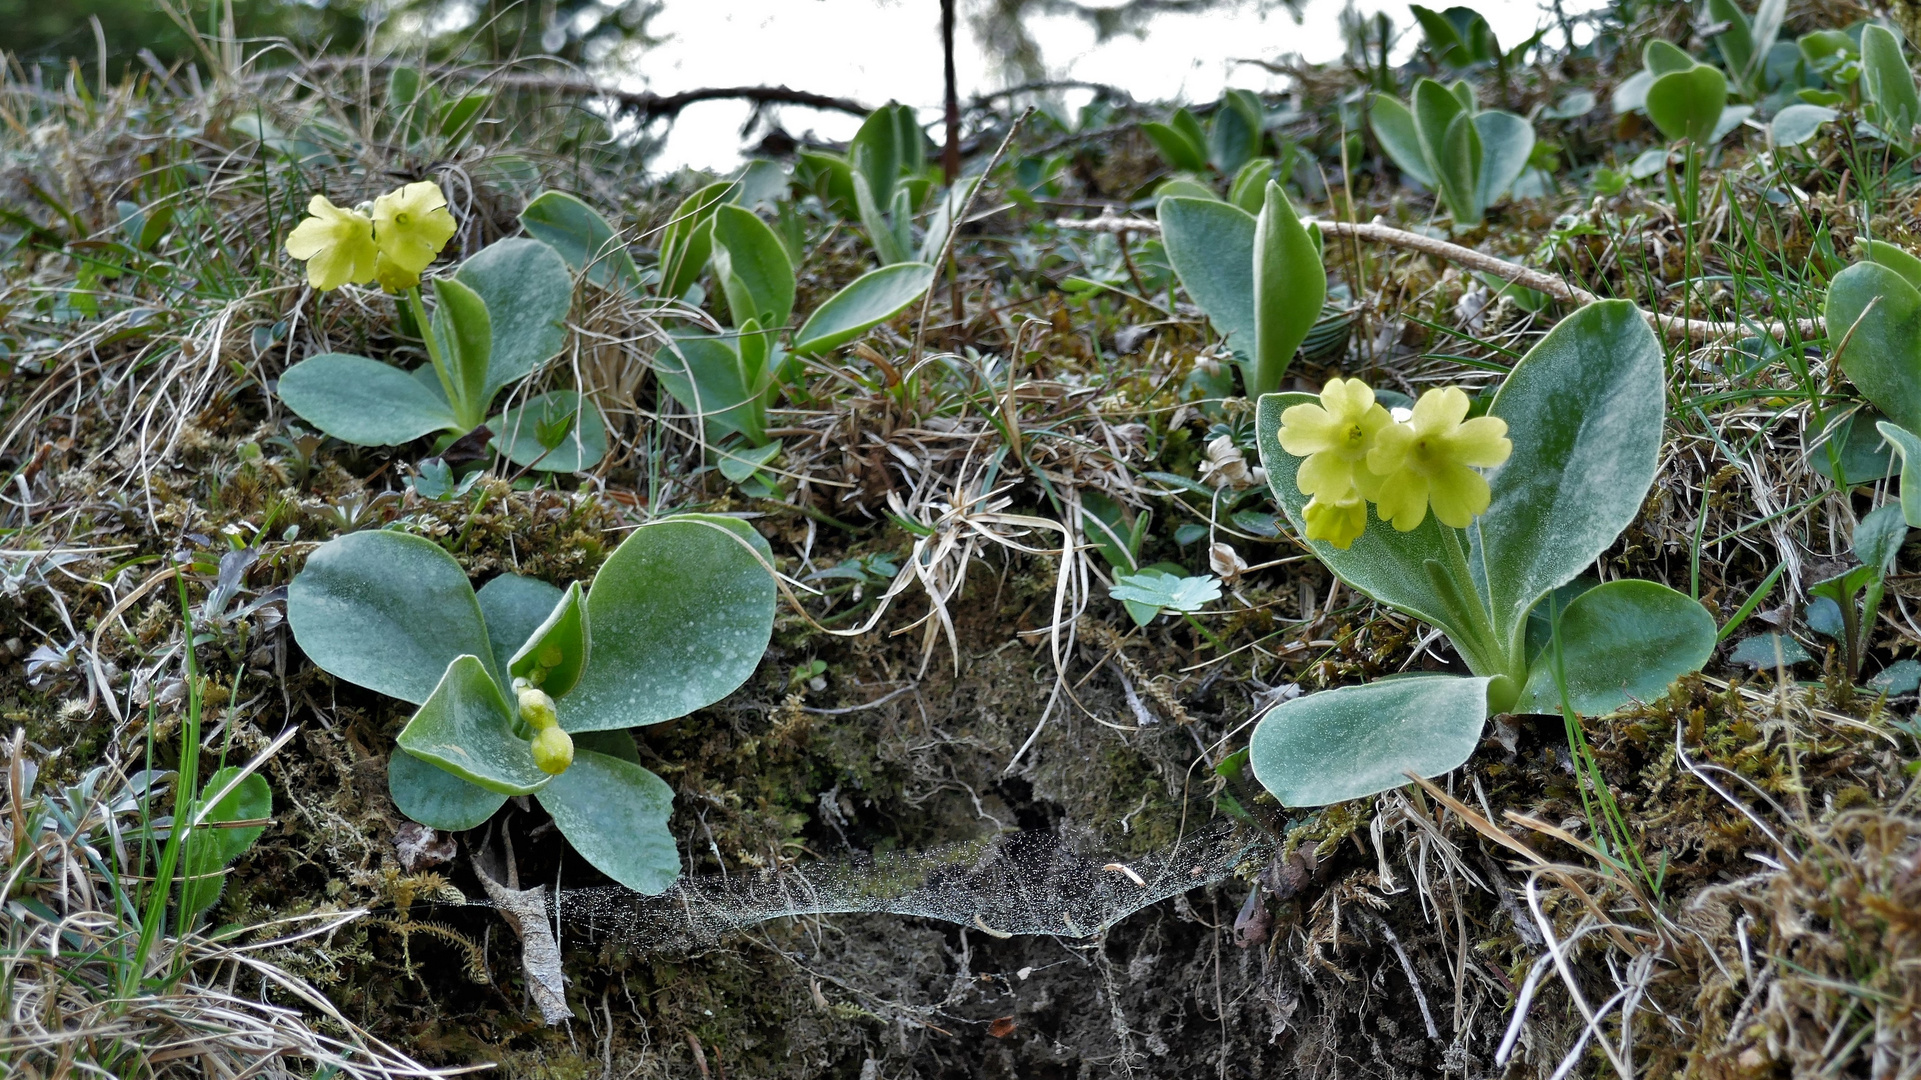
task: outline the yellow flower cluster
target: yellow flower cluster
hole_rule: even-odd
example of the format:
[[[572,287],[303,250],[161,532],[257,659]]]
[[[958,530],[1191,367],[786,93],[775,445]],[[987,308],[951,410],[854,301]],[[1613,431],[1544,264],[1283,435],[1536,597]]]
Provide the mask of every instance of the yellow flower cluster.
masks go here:
[[[1488,507],[1491,495],[1487,481],[1476,469],[1502,465],[1513,451],[1505,421],[1494,417],[1466,418],[1471,403],[1459,387],[1427,390],[1416,403],[1408,420],[1398,422],[1376,401],[1374,391],[1360,380],[1333,378],[1325,385],[1318,404],[1298,404],[1283,411],[1279,442],[1286,453],[1303,458],[1295,480],[1301,492],[1311,497],[1303,512],[1307,537],[1347,549],[1364,531],[1371,501],[1379,517],[1403,532],[1419,527],[1431,507],[1435,517],[1449,527],[1464,528]]]
[[[349,283],[362,284],[375,280],[390,293],[399,293],[419,285],[421,274],[453,236],[457,227],[440,187],[429,180],[406,185],[375,198],[368,213],[339,207],[320,194],[313,195],[308,208],[309,216],[293,229],[284,243],[289,256],[306,262],[308,283],[316,290],[328,291]]]

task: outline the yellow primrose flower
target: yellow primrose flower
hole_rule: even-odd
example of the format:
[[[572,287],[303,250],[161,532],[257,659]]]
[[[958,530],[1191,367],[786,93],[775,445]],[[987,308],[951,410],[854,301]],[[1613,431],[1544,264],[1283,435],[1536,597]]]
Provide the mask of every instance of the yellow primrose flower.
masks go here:
[[[1366,503],[1357,493],[1344,500],[1332,503],[1317,495],[1303,509],[1306,527],[1305,535],[1308,540],[1323,540],[1344,551],[1364,532],[1367,519]]]
[[[1378,515],[1401,531],[1413,530],[1424,520],[1430,504],[1437,519],[1449,527],[1464,528],[1490,505],[1490,489],[1487,481],[1474,467],[1494,467],[1506,462],[1512,451],[1505,421],[1494,417],[1465,418],[1471,404],[1466,394],[1456,386],[1426,391],[1416,403],[1410,420],[1381,430],[1367,456],[1367,468],[1379,477],[1374,495]]]
[[[1360,380],[1329,379],[1320,396],[1320,404],[1293,405],[1283,412],[1279,440],[1283,451],[1304,459],[1295,478],[1300,491],[1330,505],[1347,501],[1359,485],[1368,485],[1364,462],[1379,432],[1391,425],[1391,415],[1375,401],[1374,391]]]
[[[399,271],[417,275],[424,271],[457,230],[456,222],[448,211],[445,197],[438,185],[430,181],[420,181],[377,197],[373,206],[374,237],[379,249]]]
[[[324,195],[315,194],[310,201],[308,211],[311,216],[301,221],[288,235],[284,246],[289,256],[307,263],[307,276],[310,286],[319,291],[329,291],[350,283],[365,283],[374,276],[376,250],[373,234],[373,223],[367,216],[332,204]]]

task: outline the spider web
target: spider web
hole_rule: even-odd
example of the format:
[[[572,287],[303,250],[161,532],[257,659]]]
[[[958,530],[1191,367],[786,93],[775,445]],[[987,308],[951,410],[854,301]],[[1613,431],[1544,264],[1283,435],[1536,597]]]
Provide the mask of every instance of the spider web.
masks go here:
[[[1269,842],[1255,832],[1221,823],[1187,836],[1166,850],[1123,862],[1091,853],[1093,846],[1047,831],[1021,831],[915,853],[894,853],[847,862],[810,864],[743,875],[684,877],[664,894],[649,897],[615,885],[560,891],[561,914],[645,949],[682,952],[708,947],[763,922],[780,918],[855,913],[887,913],[948,921],[996,936],[1047,935],[1075,938],[1096,936],[1138,910],[1181,893],[1222,880],[1244,862],[1265,852]]]

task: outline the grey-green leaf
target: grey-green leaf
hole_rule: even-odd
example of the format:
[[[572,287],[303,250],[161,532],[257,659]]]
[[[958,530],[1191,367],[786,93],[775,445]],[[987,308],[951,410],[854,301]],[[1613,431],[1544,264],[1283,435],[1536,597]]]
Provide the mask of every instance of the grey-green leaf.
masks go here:
[[[565,323],[572,304],[573,280],[565,260],[555,249],[540,241],[509,237],[492,244],[462,264],[455,277],[479,297],[488,316],[490,350],[483,395],[489,402],[499,389],[530,374],[561,351],[566,341]]]
[[[1840,366],[1861,393],[1894,423],[1910,431],[1921,431],[1921,293],[1895,270],[1878,263],[1865,262],[1846,268],[1831,281],[1826,298],[1825,315],[1831,348],[1839,349]]]
[[[463,654],[492,656],[492,649],[475,595],[461,566],[439,546],[419,536],[380,530],[349,533],[316,547],[288,590],[288,616],[296,641],[315,664],[339,678],[416,705],[427,701],[451,661]]]
[[[278,394],[290,410],[325,433],[346,442],[364,446],[402,445],[431,432],[456,429],[459,423],[445,401],[401,369],[360,356],[328,353],[310,357],[288,368],[279,381]]]
[[[1818,132],[1821,126],[1838,118],[1838,112],[1830,107],[1801,103],[1788,106],[1780,110],[1770,123],[1769,132],[1771,141],[1777,146],[1788,146],[1799,145],[1812,139]]]
[[[1141,124],[1141,130],[1155,146],[1166,163],[1176,170],[1186,172],[1200,172],[1207,167],[1206,149],[1192,143],[1186,135],[1170,125],[1157,122],[1149,122]]]
[[[1370,126],[1383,149],[1401,171],[1427,188],[1434,189],[1436,181],[1423,149],[1414,117],[1407,107],[1390,95],[1377,92],[1370,97]]]
[[[504,673],[509,671],[512,659],[519,649],[550,616],[563,597],[563,590],[545,581],[509,573],[498,575],[477,591],[477,601],[484,618],[495,662],[495,670]]]
[[[744,383],[738,346],[726,338],[679,332],[672,337],[670,347],[660,350],[654,358],[654,373],[673,399],[701,417],[711,441],[733,431],[743,434],[754,444],[764,443],[758,395]]]
[[[1902,460],[1901,469],[1900,506],[1906,525],[1921,529],[1921,437],[1886,420],[1876,424],[1878,430],[1896,449]]]
[[[548,615],[510,659],[505,669],[511,679],[530,678],[537,669],[546,669],[546,674],[538,686],[553,698],[561,698],[571,690],[588,664],[591,651],[590,629],[586,620],[584,599],[579,582],[571,584]],[[559,659],[557,664],[546,664],[547,659]]]
[[[1518,636],[1530,610],[1545,593],[1584,572],[1633,520],[1654,478],[1665,418],[1663,350],[1634,303],[1615,300],[1589,304],[1562,321],[1516,365],[1488,410],[1507,422],[1513,456],[1490,475],[1491,505],[1471,534],[1484,549],[1488,592],[1496,628]],[[1470,559],[1478,574],[1483,562]]]
[[[709,521],[667,518],[637,528],[603,565],[588,594],[587,611],[593,639],[591,663],[561,709],[561,725],[570,731],[631,727],[672,720],[725,697],[752,675],[770,639],[775,593],[773,578],[735,528]]]
[[[1326,275],[1318,247],[1307,232],[1280,185],[1270,180],[1265,187],[1265,204],[1256,224],[1253,286],[1256,299],[1255,316],[1256,356],[1248,381],[1248,394],[1256,396],[1278,390],[1283,376],[1300,345],[1320,315],[1326,292]]]
[[[396,738],[403,751],[496,793],[508,795],[530,794],[544,786],[551,778],[535,765],[529,743],[514,734],[514,713],[501,688],[478,656],[462,655],[449,664],[438,686]]]
[[[388,789],[397,809],[410,820],[444,831],[462,831],[477,827],[493,815],[506,801],[507,797],[471,783],[435,765],[419,759],[401,750],[395,750],[388,759]]]
[[[515,464],[545,472],[572,473],[591,469],[607,454],[608,434],[597,406],[573,390],[561,390],[545,392],[523,403],[512,405],[488,422],[495,434],[494,445]],[[559,441],[548,447],[541,440],[542,432],[561,432]]]
[[[1702,63],[1689,68],[1670,71],[1657,77],[1648,89],[1645,107],[1650,119],[1670,142],[1686,139],[1704,148],[1712,143],[1712,137],[1721,119],[1727,96],[1727,80],[1719,69]]]
[[[1874,123],[1894,142],[1905,146],[1912,142],[1914,125],[1921,120],[1921,97],[1917,93],[1914,77],[1907,63],[1898,38],[1884,26],[1870,23],[1862,28],[1861,43],[1862,83],[1869,99],[1874,104]]]
[[[520,215],[521,223],[530,235],[551,247],[562,256],[568,266],[603,288],[637,297],[641,289],[640,274],[619,236],[608,222],[593,208],[574,196],[559,191],[546,191],[530,202]]]
[[[673,790],[655,774],[637,764],[616,757],[577,747],[572,765],[539,793],[538,799],[572,847],[594,867],[627,888],[652,896],[666,891],[680,875],[680,862],[675,841],[667,826],[672,810]]]
[[[492,335],[490,316],[486,304],[471,287],[454,278],[438,278],[433,281],[437,303],[431,317],[431,330],[454,385],[453,390],[459,399],[452,403],[462,431],[470,430],[483,422],[492,396],[488,386]]]
[[[1259,781],[1287,807],[1313,807],[1369,796],[1408,783],[1407,771],[1426,778],[1442,775],[1464,764],[1478,743],[1487,713],[1488,678],[1423,675],[1389,679],[1324,691],[1278,705],[1261,720],[1250,742],[1250,762]]]
[[[1532,125],[1525,119],[1513,113],[1488,109],[1474,115],[1473,120],[1481,146],[1481,156],[1477,182],[1477,199],[1483,208],[1491,206],[1508,192],[1526,168],[1536,140]]]
[[[1219,199],[1171,197],[1160,202],[1158,215],[1168,259],[1185,289],[1231,346],[1245,358],[1254,356],[1258,338],[1255,315],[1253,270],[1256,217]]]
[[[935,268],[925,263],[903,262],[881,267],[861,275],[813,311],[796,334],[791,353],[796,356],[818,355],[851,341],[866,331],[892,318],[921,297],[931,285],[935,276]]]
[[[1635,701],[1650,702],[1662,696],[1675,679],[1700,669],[1711,656],[1716,643],[1716,622],[1699,602],[1663,585],[1644,580],[1614,580],[1580,594],[1561,612],[1558,630],[1560,668],[1569,706],[1579,715],[1602,715]],[[1551,644],[1534,659],[1515,712],[1560,714],[1563,699],[1556,679],[1554,648]]]
[[[765,326],[784,327],[792,313],[796,285],[793,267],[777,234],[751,211],[730,204],[716,208],[714,220],[715,259],[725,259],[725,267],[716,264],[725,288],[728,305],[737,326],[754,317]]]

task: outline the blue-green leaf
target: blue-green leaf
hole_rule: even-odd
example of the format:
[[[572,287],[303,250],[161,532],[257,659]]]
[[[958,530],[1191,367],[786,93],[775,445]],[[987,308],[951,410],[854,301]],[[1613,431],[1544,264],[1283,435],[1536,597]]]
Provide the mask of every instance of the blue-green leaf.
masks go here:
[[[1160,202],[1158,215],[1168,259],[1184,288],[1210,319],[1215,328],[1242,357],[1253,358],[1258,338],[1256,327],[1253,272],[1256,218],[1244,210],[1217,199],[1170,197]]]
[[[932,284],[936,271],[931,265],[917,262],[902,262],[878,268],[861,275],[813,311],[796,334],[791,353],[798,357],[817,355],[845,344],[871,328],[889,320],[920,298]]]
[[[1485,553],[1484,560],[1469,559],[1477,574],[1486,566],[1485,588],[1497,628],[1513,636],[1523,633],[1528,612],[1544,594],[1584,572],[1634,519],[1654,479],[1665,417],[1663,350],[1637,305],[1619,300],[1591,303],[1559,323],[1516,365],[1487,411],[1507,422],[1514,453],[1489,477],[1493,501],[1471,534]]]
[[[444,399],[398,368],[360,356],[328,353],[310,357],[288,368],[279,381],[278,394],[289,409],[321,431],[343,441],[364,446],[401,445],[434,431],[459,429],[459,422]]]
[[[477,591],[477,601],[484,618],[495,662],[495,671],[509,673],[512,659],[519,649],[548,618],[563,598],[563,590],[545,581],[509,573],[497,576]]]
[[[1520,699],[1511,711],[1559,714],[1562,704],[1561,686],[1565,686],[1567,703],[1579,715],[1603,715],[1634,701],[1651,702],[1662,696],[1677,677],[1700,669],[1712,655],[1717,636],[1714,619],[1698,601],[1656,582],[1617,579],[1581,593],[1561,612],[1558,626],[1561,684],[1556,681],[1554,646],[1550,645],[1534,658]]]
[[[1298,698],[1275,707],[1259,722],[1250,744],[1250,762],[1259,781],[1287,807],[1312,807],[1360,798],[1407,784],[1408,771],[1425,778],[1444,774],[1464,764],[1478,744],[1487,714],[1489,678],[1422,675],[1380,680],[1367,685],[1343,687]]]
[[[520,215],[521,223],[528,233],[560,254],[569,266],[600,287],[634,296],[640,295],[641,275],[616,231],[596,210],[578,198],[560,191],[546,191],[530,202]]]
[[[499,685],[477,655],[462,655],[449,664],[438,686],[396,738],[401,750],[489,790],[504,795],[530,794],[544,786],[551,778],[535,765],[529,743],[514,734],[514,712]]]
[[[396,750],[388,758],[388,788],[397,809],[410,820],[444,831],[462,831],[477,827],[493,815],[506,801],[507,797],[471,783],[435,765],[414,757],[402,750]]]
[[[633,727],[674,719],[725,697],[751,676],[770,640],[775,596],[774,581],[739,530],[752,530],[743,523],[668,517],[637,528],[603,565],[587,596],[587,614],[593,637],[591,660],[580,681],[560,704],[560,724],[569,731]]]
[[[340,536],[317,547],[288,589],[288,616],[296,641],[316,665],[340,678],[416,705],[426,701],[455,657],[467,654],[492,657],[492,648],[473,591],[461,566],[437,545],[421,537],[389,531],[365,531]]]
[[[501,388],[533,372],[562,350],[566,337],[565,323],[572,304],[573,281],[564,258],[544,242],[510,237],[494,243],[463,263],[455,277],[479,298],[487,315],[489,334],[487,374],[480,393],[488,403]]]
[[[517,465],[545,472],[571,473],[592,469],[606,454],[609,440],[600,412],[592,402],[571,390],[548,391],[520,404],[512,405],[488,422],[495,435],[493,445]]]
[[[673,790],[655,774],[637,764],[621,758],[577,747],[572,765],[536,796],[573,848],[594,867],[627,888],[652,896],[666,891],[680,875],[680,861],[675,841],[667,826],[672,810]]]

